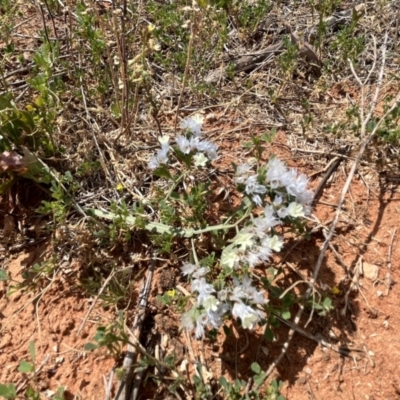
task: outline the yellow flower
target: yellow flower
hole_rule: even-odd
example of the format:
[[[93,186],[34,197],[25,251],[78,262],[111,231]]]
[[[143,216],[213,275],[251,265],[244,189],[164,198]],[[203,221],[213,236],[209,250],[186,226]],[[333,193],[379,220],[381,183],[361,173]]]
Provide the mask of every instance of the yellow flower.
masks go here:
[[[338,293],[339,295],[341,291],[340,290],[337,286],[333,286],[333,288],[331,290],[332,294],[337,295]]]
[[[122,183],[118,183],[116,187],[116,190],[121,191],[125,188],[124,187]]]
[[[167,291],[167,295],[172,298],[175,297],[176,291],[175,293],[175,289],[172,289]]]

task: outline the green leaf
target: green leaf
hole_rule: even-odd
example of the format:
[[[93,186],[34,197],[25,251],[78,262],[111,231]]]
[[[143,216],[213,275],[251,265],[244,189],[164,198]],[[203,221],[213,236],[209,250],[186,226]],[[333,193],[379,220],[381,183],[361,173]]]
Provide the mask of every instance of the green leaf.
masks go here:
[[[168,166],[161,164],[163,165],[161,165],[153,171],[153,173],[154,175],[162,178],[171,179],[171,180],[173,179],[167,167]]]
[[[332,307],[332,300],[328,297],[326,297],[323,302],[324,307],[330,310]]]
[[[264,374],[259,374],[261,375],[255,375],[253,379],[255,384],[258,385],[262,384],[264,380]]]
[[[65,392],[65,388],[61,386],[61,387],[58,388],[56,393],[53,398],[53,400],[65,400],[64,394]]]
[[[110,107],[111,110],[115,118],[120,118],[121,116],[121,110],[118,103],[112,103]]]
[[[251,365],[251,369],[254,373],[259,374],[261,373],[261,369],[260,365],[256,362],[253,362]]]
[[[286,310],[284,310],[281,315],[283,319],[288,320],[290,319],[291,315],[290,311]]]
[[[274,339],[274,335],[273,331],[269,328],[267,328],[264,333],[264,335],[266,339],[268,342],[272,342]]]
[[[29,344],[29,351],[31,358],[33,361],[34,363],[35,361],[35,342],[33,341],[32,340]]]
[[[24,360],[19,364],[18,371],[22,373],[29,373],[34,371],[34,365],[31,363]]]
[[[40,396],[39,393],[35,392],[37,391],[31,387],[28,387],[25,392],[25,396],[30,400],[40,400]]]
[[[9,278],[7,273],[4,269],[0,269],[0,281],[7,281]]]
[[[219,384],[226,389],[229,389],[231,385],[230,384],[224,376],[221,376],[219,379]]]
[[[98,348],[98,346],[92,343],[88,343],[84,345],[84,350],[86,351],[90,351]]]
[[[15,385],[12,383],[8,385],[0,384],[0,396],[4,397],[6,399],[15,399],[17,396]]]

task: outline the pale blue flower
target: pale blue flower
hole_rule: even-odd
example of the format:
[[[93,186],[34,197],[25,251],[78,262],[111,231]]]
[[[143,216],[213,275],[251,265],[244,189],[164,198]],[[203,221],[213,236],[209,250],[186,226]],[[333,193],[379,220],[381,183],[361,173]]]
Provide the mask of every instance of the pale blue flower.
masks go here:
[[[184,129],[188,129],[194,134],[198,137],[201,133],[201,130],[204,119],[205,118],[198,114],[196,114],[181,121],[180,126],[180,128]]]
[[[185,263],[181,268],[182,274],[185,275],[192,275],[196,270],[197,272],[198,267],[197,265],[189,263]]]
[[[188,139],[186,137],[182,136],[177,136],[176,141],[177,144],[181,152],[185,154],[189,154],[191,150],[190,143]]]

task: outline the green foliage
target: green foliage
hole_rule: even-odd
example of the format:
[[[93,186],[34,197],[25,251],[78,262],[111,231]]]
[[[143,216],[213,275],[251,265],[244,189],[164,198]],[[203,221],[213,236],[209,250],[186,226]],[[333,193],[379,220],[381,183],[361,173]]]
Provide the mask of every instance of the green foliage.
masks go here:
[[[118,318],[107,326],[102,326],[98,327],[94,339],[95,343],[87,343],[84,347],[85,351],[89,351],[105,347],[111,354],[117,358],[121,355],[122,350],[122,346],[129,342],[128,337],[124,330],[124,320],[123,313],[121,310],[118,314]]]
[[[15,285],[10,285],[7,292],[7,295],[10,296],[18,291],[22,291],[24,293],[30,291],[36,291],[42,288],[43,282],[47,280],[53,273],[56,266],[54,259],[51,258],[42,263],[36,263],[31,267],[22,272],[22,282],[17,281]],[[31,353],[32,360],[34,358]]]
[[[13,383],[7,384],[9,385],[0,384],[0,396],[1,396],[5,399],[15,399],[17,396],[16,388],[14,384]]]
[[[229,400],[285,400],[285,397],[280,392],[282,388],[283,384],[281,381],[272,380],[267,390],[266,395],[261,395],[257,390],[251,390],[247,393],[245,393],[247,382],[243,380],[236,379],[233,383],[229,382],[223,375],[219,380],[219,384],[223,390],[224,394],[224,399]],[[251,363],[251,369],[254,374],[253,380],[256,385],[261,384],[265,379],[265,373],[257,362]]]
[[[322,294],[322,296],[318,296],[318,297],[314,299],[310,299],[307,303],[308,306],[316,310],[320,316],[325,316],[334,309],[334,307],[332,301],[326,294]]]
[[[358,22],[363,14],[358,14],[354,8],[353,12],[352,17],[350,24],[342,28],[338,33],[335,40],[331,45],[331,49],[337,53],[342,63],[347,64],[349,59],[354,62],[357,63],[359,57],[364,50],[365,46],[365,36],[357,36],[355,30]]]
[[[397,105],[386,117],[383,122],[378,128],[376,132],[376,136],[384,141],[384,142],[394,144],[399,144],[400,140],[400,105]],[[375,117],[371,119],[370,123],[367,126],[367,131],[371,133],[378,123],[379,119]],[[385,113],[388,111],[390,102],[393,100],[392,96],[388,96],[385,100],[385,104],[383,108]]]
[[[180,10],[186,4],[182,1],[167,2],[149,1],[148,6],[148,11],[156,28],[154,34],[164,51],[154,54],[155,61],[170,70],[177,70],[183,73],[186,64],[187,48],[189,41],[190,32],[185,24],[185,13]]]
[[[100,65],[103,56],[106,56],[106,43],[102,29],[96,29],[99,23],[96,19],[94,12],[91,8],[86,6],[82,1],[76,7],[77,20],[78,26],[76,34],[81,37],[85,38],[88,42],[90,46],[91,51],[86,54],[91,57],[90,61],[92,66]]]
[[[318,21],[317,34],[314,43],[315,46],[320,52],[325,42],[327,31],[327,27],[326,18],[332,15],[335,10],[339,7],[343,0],[308,0],[312,11],[313,19],[316,17]]]
[[[0,281],[7,281],[9,278],[6,270],[5,270],[1,268],[0,271]]]
[[[283,40],[285,51],[279,56],[278,63],[285,76],[291,77],[297,65],[298,59],[298,48],[293,44],[288,36],[284,36]]]
[[[2,137],[0,141],[0,152],[7,150],[13,150],[14,147],[27,146],[35,150],[39,147],[40,143],[38,139],[38,135],[36,129],[36,125],[32,113],[18,108],[13,101],[11,94],[0,95],[0,133]]]
[[[260,161],[262,157],[262,154],[265,149],[266,148],[262,145],[265,143],[272,143],[276,135],[276,128],[272,128],[270,132],[269,133],[265,133],[259,137],[251,135],[251,141],[246,142],[242,145],[246,148],[252,151],[257,159],[258,160]]]
[[[27,378],[28,385],[24,392],[24,398],[31,400],[41,400],[40,390],[38,386],[37,378],[35,372],[36,368],[35,367],[36,354],[35,347],[35,342],[29,342],[29,352],[31,359],[32,363],[25,360],[21,361],[18,368],[18,372],[24,374]],[[7,385],[0,383],[0,397],[3,397],[5,399],[17,399],[17,393],[15,384],[11,383]],[[52,398],[54,400],[64,400],[64,394],[65,390],[63,387],[59,387],[56,392]]]

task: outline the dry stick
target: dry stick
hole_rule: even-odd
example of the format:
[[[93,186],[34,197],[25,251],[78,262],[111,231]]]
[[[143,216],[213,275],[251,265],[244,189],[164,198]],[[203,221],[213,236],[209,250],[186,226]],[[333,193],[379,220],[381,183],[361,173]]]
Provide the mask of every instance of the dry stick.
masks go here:
[[[119,36],[118,27],[118,19],[116,14],[114,11],[113,16],[113,24],[114,32],[117,44],[117,49],[119,60],[120,69],[122,85],[121,102],[121,132],[128,132],[129,134],[129,129],[127,123],[129,102],[128,95],[127,63],[126,54],[125,26],[125,14],[123,13],[120,18],[121,24],[121,33]]]
[[[112,385],[114,374],[114,369],[112,369],[110,373],[106,387],[106,395],[105,393],[106,399],[104,400],[111,400],[111,395]]]
[[[76,334],[76,336],[80,336],[79,335],[86,323],[93,309],[102,293],[105,289],[108,284],[115,274],[115,270],[112,270],[112,271],[103,284],[93,301],[81,324]]]
[[[342,190],[335,216],[322,248],[319,255],[309,287],[303,298],[308,299],[310,295],[314,290],[315,283],[322,265],[326,251],[333,236],[338,222],[344,201],[357,167],[365,151],[367,146],[376,133],[379,127],[388,115],[396,106],[400,100],[400,91],[397,95],[392,105],[378,122],[371,133],[366,138],[366,128],[376,107],[383,79],[386,53],[386,45],[388,36],[386,32],[382,49],[382,64],[379,75],[374,97],[371,106],[367,115],[363,121],[361,128],[361,135],[364,139],[361,145],[357,156],[353,164],[348,177]],[[296,330],[292,328],[289,332],[287,341],[283,344],[281,352],[274,360],[266,372],[263,380],[256,385],[255,390],[258,390],[263,382],[267,379],[279,363],[287,351]],[[364,88],[367,83],[372,71],[371,70],[363,84],[355,72],[351,61],[349,60],[351,69],[357,81],[361,87],[362,93],[364,96]],[[304,305],[300,303],[300,308],[294,320],[294,325],[298,326],[299,322],[304,310]],[[364,116],[363,106],[359,113]],[[364,103],[364,98],[362,98],[362,106]]]
[[[42,19],[44,30],[45,35],[49,46],[51,51],[53,51],[53,48],[50,41],[49,37],[46,23],[45,19],[42,5],[38,2],[38,6],[40,10],[40,12]]]
[[[138,354],[133,343],[139,344],[139,338],[146,311],[151,284],[154,272],[156,259],[154,254],[151,262],[145,284],[144,284],[139,296],[138,311],[134,319],[132,332],[130,336],[128,345],[122,368],[124,372],[124,377],[121,381],[116,395],[115,400],[126,400],[130,399],[131,387],[131,382],[133,375],[133,367],[137,360]],[[137,382],[135,382],[136,386]]]
[[[392,251],[394,239],[397,231],[396,227],[393,232],[391,237],[391,241],[389,246],[388,253],[387,267],[388,271],[385,278],[386,292],[386,296],[389,294],[390,288],[393,282],[393,281],[390,274],[392,265]]]
[[[194,38],[195,32],[195,11],[193,11],[191,25],[191,32],[188,47],[187,57],[182,85],[182,86],[178,101],[175,119],[174,131],[176,132],[178,120],[179,111],[187,79],[189,72],[191,57]]]

